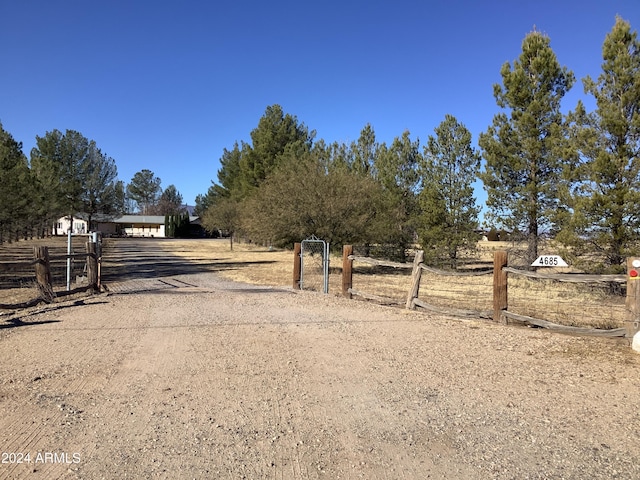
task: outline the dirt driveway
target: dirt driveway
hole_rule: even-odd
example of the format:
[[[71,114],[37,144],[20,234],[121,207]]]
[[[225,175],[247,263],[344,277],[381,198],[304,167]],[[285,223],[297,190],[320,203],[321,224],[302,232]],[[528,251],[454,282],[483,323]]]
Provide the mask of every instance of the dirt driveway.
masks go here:
[[[462,321],[312,293],[229,282],[202,267],[159,252],[155,259],[149,242],[142,244],[147,257],[139,256],[134,242],[126,242],[129,257],[139,275],[128,281],[105,277],[111,293],[0,318],[0,479],[150,479],[264,479],[413,479],[640,478],[640,357],[621,341],[562,336],[543,331]]]

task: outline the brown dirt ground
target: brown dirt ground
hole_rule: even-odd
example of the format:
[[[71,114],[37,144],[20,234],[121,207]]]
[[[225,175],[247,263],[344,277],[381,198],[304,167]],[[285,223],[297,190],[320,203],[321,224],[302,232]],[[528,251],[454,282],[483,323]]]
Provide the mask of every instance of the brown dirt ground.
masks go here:
[[[640,358],[625,341],[564,336],[534,329],[514,328],[382,306],[292,289],[290,268],[283,267],[281,281],[260,285],[259,270],[279,268],[273,260],[284,253],[255,248],[250,266],[215,240],[210,243],[210,254],[188,252],[188,244],[148,240],[113,241],[103,267],[109,292],[0,316],[0,479],[226,478],[333,479],[459,478],[463,479],[640,478]]]

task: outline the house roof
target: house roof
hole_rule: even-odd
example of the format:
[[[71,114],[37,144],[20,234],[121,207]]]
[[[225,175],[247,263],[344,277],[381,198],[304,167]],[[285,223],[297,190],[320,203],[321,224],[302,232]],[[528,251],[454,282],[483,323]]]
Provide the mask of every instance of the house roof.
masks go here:
[[[122,215],[124,216],[115,217],[110,221],[113,223],[126,223],[149,224],[160,224],[164,225],[165,221],[165,217],[158,215]]]
[[[105,223],[130,224],[144,224],[165,225],[165,216],[159,215],[133,215],[111,216],[101,218],[96,215],[95,219],[100,222]],[[190,222],[194,222],[200,218],[196,216],[190,216],[189,218]]]

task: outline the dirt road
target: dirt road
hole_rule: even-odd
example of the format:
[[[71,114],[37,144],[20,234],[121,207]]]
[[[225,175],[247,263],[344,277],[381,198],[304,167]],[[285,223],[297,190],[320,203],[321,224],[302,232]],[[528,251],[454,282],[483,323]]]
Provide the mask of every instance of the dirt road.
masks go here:
[[[301,479],[536,478],[640,478],[640,357],[619,341],[561,336],[542,331],[467,322],[284,288],[266,288],[224,281],[213,272],[193,271],[175,259],[167,259],[157,271],[152,268],[126,283],[110,279],[110,293],[48,307],[4,319],[0,327],[0,479],[245,478]]]

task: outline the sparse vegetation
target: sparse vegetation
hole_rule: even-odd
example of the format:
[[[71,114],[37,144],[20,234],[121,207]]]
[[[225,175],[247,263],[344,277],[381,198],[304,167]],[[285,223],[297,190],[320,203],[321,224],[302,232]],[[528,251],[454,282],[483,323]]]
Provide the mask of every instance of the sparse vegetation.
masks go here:
[[[510,282],[510,304],[516,312],[566,325],[599,328],[621,328],[624,321],[624,291],[612,292],[607,286],[579,285],[514,277]],[[235,268],[219,270],[220,274],[231,280],[271,286],[292,286],[292,276],[293,254],[291,250],[281,250],[241,243],[235,245],[233,252],[229,252],[225,240],[192,240],[185,243],[162,242],[169,252],[209,266],[215,271],[217,262],[236,263]],[[490,312],[492,308],[492,283],[491,276],[455,278],[427,274],[421,288],[421,298],[428,298],[434,305]],[[355,263],[354,268],[354,288],[371,294],[396,299],[398,304],[404,305],[411,281],[410,270],[400,270]],[[464,257],[468,268],[491,268],[494,251],[502,249],[526,251],[526,244],[514,244],[510,242],[480,242],[473,255]],[[329,294],[340,294],[342,285],[342,257],[332,254],[329,284]],[[554,247],[544,242],[541,246],[541,252],[552,252]]]

